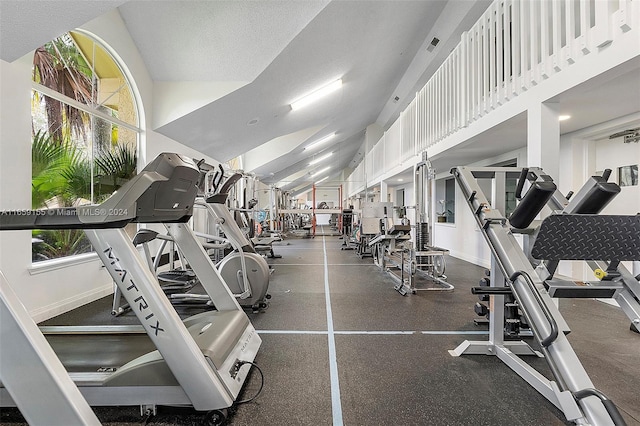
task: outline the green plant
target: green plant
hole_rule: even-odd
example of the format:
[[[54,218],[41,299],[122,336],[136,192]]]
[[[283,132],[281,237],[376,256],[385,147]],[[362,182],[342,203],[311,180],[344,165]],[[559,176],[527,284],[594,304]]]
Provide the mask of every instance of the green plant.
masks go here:
[[[134,149],[126,145],[116,145],[113,149],[101,153],[95,160],[99,175],[110,178],[113,185],[117,185],[117,179],[123,179],[129,180],[136,174],[137,160],[137,155]]]
[[[136,150],[126,145],[116,145],[113,149],[101,153],[95,160],[96,169],[98,178],[96,186],[96,190],[100,198],[109,195],[120,187],[127,181],[136,175],[137,169],[137,157]]]
[[[84,253],[91,251],[91,245],[82,230],[71,229],[69,230],[44,230],[34,231],[32,234],[43,241],[37,244],[34,249],[33,257],[41,260],[74,255]]]
[[[87,161],[83,156],[80,150],[70,143],[58,141],[44,132],[39,131],[33,136],[32,147],[32,208],[39,208],[44,207],[46,201],[54,197],[59,197],[59,203],[63,205],[71,205],[79,196],[71,186],[74,182],[72,176],[76,175],[78,170],[87,168]],[[80,194],[85,195],[86,191]]]

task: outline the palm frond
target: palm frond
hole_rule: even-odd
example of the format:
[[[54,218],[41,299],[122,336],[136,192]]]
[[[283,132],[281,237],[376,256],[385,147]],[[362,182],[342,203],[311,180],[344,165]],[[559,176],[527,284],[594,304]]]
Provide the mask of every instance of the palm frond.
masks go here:
[[[118,179],[125,179],[127,180],[135,176],[137,165],[137,156],[135,150],[125,145],[117,145],[114,149],[104,152],[99,156],[95,160],[98,167],[98,171],[101,176],[108,176],[114,179],[114,185]]]

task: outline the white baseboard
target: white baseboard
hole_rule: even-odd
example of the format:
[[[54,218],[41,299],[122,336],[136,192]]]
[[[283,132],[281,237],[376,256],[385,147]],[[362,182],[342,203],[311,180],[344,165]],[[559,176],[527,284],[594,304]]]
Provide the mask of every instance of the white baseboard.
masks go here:
[[[79,307],[113,293],[114,288],[112,283],[110,283],[91,290],[57,302],[49,305],[47,305],[30,312],[32,318],[37,323],[47,320],[51,318]]]
[[[449,251],[451,256],[471,263],[484,268],[490,269],[490,261],[486,261],[485,259],[478,258],[474,256],[471,256],[463,252],[457,251]]]

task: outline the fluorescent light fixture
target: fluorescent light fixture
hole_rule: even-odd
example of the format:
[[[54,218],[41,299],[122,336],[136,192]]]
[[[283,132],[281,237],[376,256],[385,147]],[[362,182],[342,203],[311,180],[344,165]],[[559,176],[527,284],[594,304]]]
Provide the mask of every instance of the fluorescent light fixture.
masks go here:
[[[404,179],[402,178],[398,178],[397,181],[399,182],[403,182]]]
[[[330,157],[333,153],[334,152],[331,152],[310,162],[309,165],[313,165],[318,163]]]
[[[324,86],[305,96],[294,102],[290,105],[292,110],[296,110],[302,108],[307,105],[317,100],[338,89],[342,86],[342,81],[343,80],[339,79]]]
[[[319,175],[325,172],[330,169],[330,166],[328,166],[323,169],[312,174],[311,177],[314,177]]]
[[[304,150],[309,150],[314,148],[328,141],[334,137],[335,137],[335,132],[334,132],[305,147]]]
[[[327,176],[315,182],[315,184],[321,183],[322,182],[326,180],[326,178],[327,180],[329,176]]]
[[[564,121],[569,119],[572,117],[569,115],[560,115],[558,118],[559,121]]]

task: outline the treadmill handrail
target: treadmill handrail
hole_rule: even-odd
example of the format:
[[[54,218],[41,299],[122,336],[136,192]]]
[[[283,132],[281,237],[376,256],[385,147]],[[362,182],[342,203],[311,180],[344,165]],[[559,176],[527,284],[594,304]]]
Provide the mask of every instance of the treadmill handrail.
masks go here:
[[[197,190],[197,183],[200,177],[200,171],[192,161],[177,154],[161,153],[143,170],[125,184],[101,204],[75,207],[66,207],[36,210],[27,209],[7,211],[0,211],[0,230],[53,229],[96,229],[121,228],[131,222],[157,223],[162,222],[187,222],[191,216]]]

